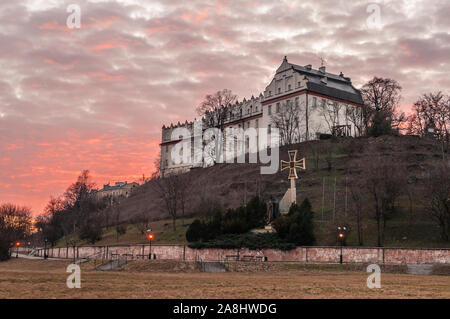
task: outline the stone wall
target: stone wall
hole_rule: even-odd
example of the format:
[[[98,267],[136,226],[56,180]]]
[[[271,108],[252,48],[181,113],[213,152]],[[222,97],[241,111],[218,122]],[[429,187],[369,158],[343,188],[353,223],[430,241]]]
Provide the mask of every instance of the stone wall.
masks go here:
[[[298,247],[292,250],[284,251],[273,249],[251,250],[246,248],[238,249],[192,249],[185,245],[152,245],[151,252],[157,259],[168,260],[179,260],[192,261],[196,260],[211,261],[240,260],[260,260],[290,262],[321,263],[339,263],[342,251],[343,263],[375,263],[398,264],[419,264],[423,263],[450,264],[450,249],[418,249],[384,248],[334,247]],[[100,246],[87,246],[52,248],[46,250],[49,257],[60,258],[76,259],[94,256],[98,259],[107,259],[128,254],[127,258],[148,258],[150,246],[140,245]],[[44,248],[37,251],[38,256],[44,256]]]

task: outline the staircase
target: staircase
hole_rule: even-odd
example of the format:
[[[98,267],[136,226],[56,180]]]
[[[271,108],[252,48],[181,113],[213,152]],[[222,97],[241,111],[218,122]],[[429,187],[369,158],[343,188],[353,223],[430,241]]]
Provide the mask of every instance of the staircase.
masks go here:
[[[195,262],[199,267],[202,272],[217,273],[221,272],[225,272],[227,271],[224,263],[220,261],[203,261],[200,257],[196,256]]]
[[[128,262],[126,259],[114,259],[95,268],[97,270],[104,271],[108,271],[113,270],[120,267]]]
[[[430,275],[433,273],[434,265],[432,264],[407,264],[407,272],[408,274],[419,275]]]

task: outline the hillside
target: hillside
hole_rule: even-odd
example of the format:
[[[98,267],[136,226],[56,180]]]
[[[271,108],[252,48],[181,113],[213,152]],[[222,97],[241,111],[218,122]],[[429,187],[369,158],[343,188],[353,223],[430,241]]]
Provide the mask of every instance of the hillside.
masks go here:
[[[298,201],[302,201],[305,197],[309,197],[316,215],[316,231],[320,239],[318,244],[335,244],[334,228],[337,222],[345,222],[351,225],[354,221],[351,212],[351,201],[347,185],[361,173],[353,164],[355,160],[369,161],[378,156],[382,158],[389,157],[406,167],[412,186],[420,184],[423,173],[432,166],[434,161],[440,160],[442,156],[440,147],[435,141],[411,136],[385,136],[377,138],[347,138],[306,142],[280,148],[280,159],[288,160],[287,149],[299,149],[299,157],[306,157],[307,170],[300,173],[300,178],[297,182]],[[219,164],[212,167],[194,170],[186,174],[190,181],[188,201],[186,205],[187,216],[195,216],[200,198],[217,201],[226,209],[240,206],[256,194],[267,200],[272,197],[280,200],[289,186],[288,171],[281,172],[271,175],[260,175],[259,164]],[[437,239],[438,229],[417,202],[409,201],[410,197],[405,193],[399,199],[399,211],[389,222],[386,229],[386,245],[391,246],[450,246]],[[154,220],[169,218],[165,206],[154,190],[154,183],[150,181],[138,189],[119,206],[121,219],[125,222],[144,211]],[[364,245],[375,245],[374,221],[371,217],[371,206],[365,202],[367,214],[364,231]],[[350,245],[355,243],[355,232],[350,232],[348,241]]]

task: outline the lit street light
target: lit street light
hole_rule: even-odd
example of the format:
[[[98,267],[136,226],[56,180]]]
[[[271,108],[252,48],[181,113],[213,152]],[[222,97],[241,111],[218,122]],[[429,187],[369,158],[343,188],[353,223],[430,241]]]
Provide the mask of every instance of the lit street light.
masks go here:
[[[338,226],[337,229],[338,234],[338,238],[340,242],[340,264],[344,263],[343,262],[343,245],[345,241],[345,237],[347,230],[348,229],[344,226]]]
[[[154,239],[154,235],[151,233],[151,229],[147,230],[147,238],[149,241],[149,260],[151,260],[151,248],[152,240]]]
[[[20,242],[16,242],[16,258],[18,258],[18,253],[20,245]]]
[[[44,254],[44,259],[47,259],[48,256],[47,255],[46,248],[47,244],[47,240],[45,237],[44,242],[45,240]]]

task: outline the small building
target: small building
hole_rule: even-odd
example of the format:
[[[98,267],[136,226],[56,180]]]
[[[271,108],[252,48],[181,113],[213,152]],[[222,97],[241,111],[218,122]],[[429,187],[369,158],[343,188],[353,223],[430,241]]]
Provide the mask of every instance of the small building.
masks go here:
[[[114,197],[112,198],[121,197],[129,197],[133,190],[139,186],[139,184],[135,182],[129,183],[128,184],[126,180],[125,182],[117,182],[112,187],[109,183],[104,185],[102,189],[96,191],[96,193],[97,199],[101,199],[107,196]]]

